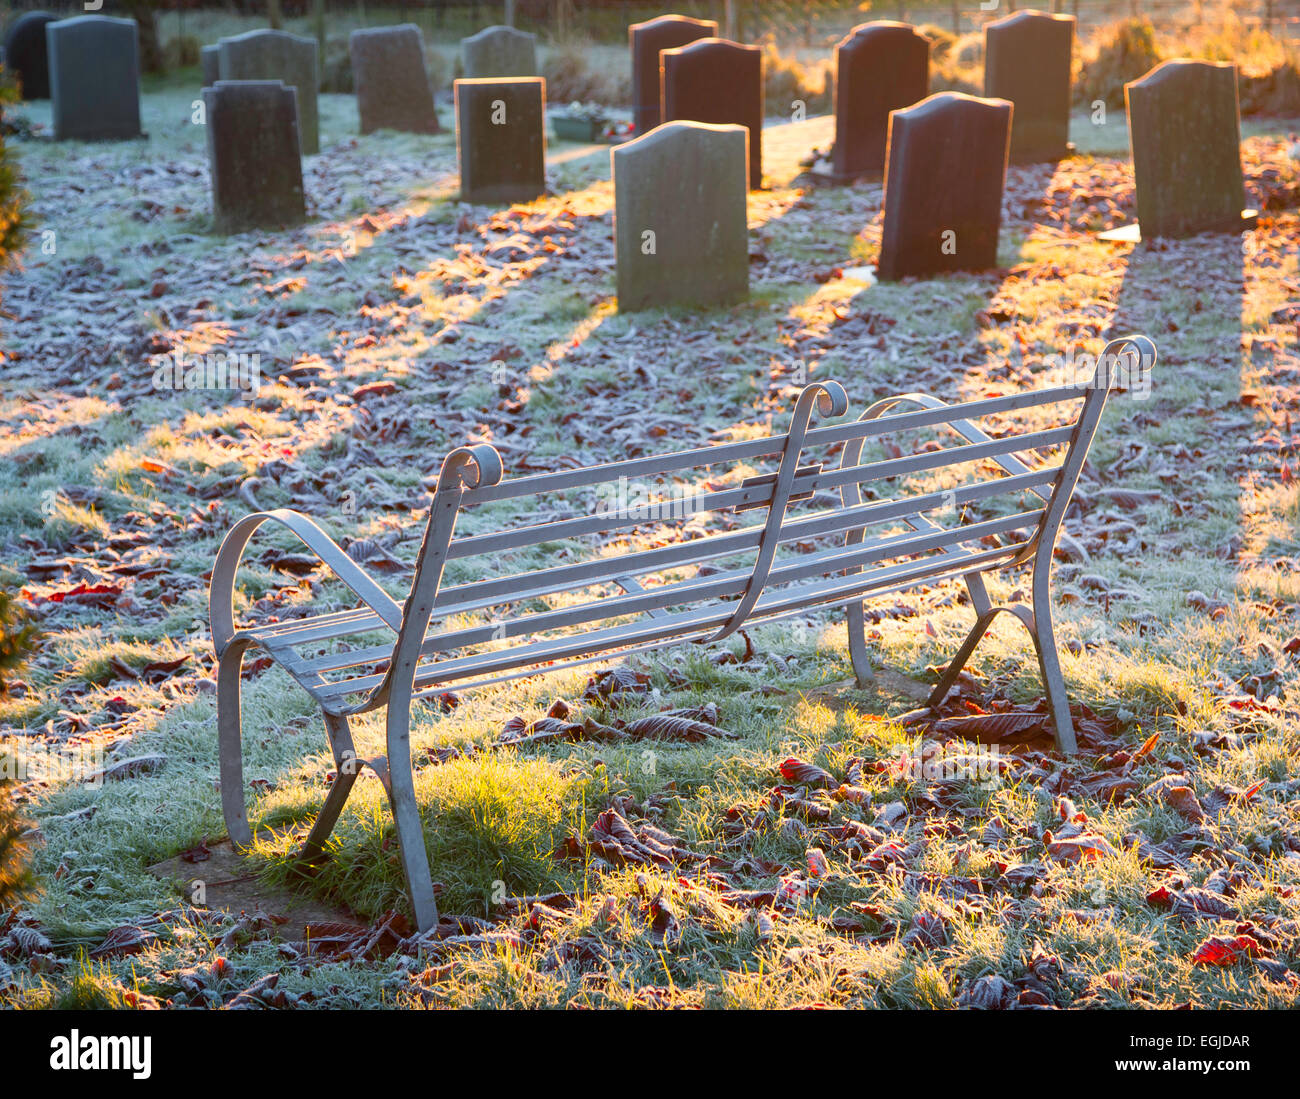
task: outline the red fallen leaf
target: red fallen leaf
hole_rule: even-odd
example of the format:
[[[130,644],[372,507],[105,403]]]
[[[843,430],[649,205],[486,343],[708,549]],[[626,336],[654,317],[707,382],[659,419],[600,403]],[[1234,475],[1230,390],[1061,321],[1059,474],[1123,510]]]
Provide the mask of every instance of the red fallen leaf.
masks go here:
[[[39,604],[43,602],[60,603],[73,598],[78,602],[94,606],[110,606],[122,593],[123,589],[119,585],[105,584],[88,585],[82,582],[73,588],[53,591],[41,597],[23,588],[23,594],[30,602]]]
[[[937,735],[945,737],[951,736],[973,741],[997,742],[1014,736],[1045,731],[1048,718],[1046,714],[1033,712],[1012,711],[1001,713],[988,713],[962,717],[948,717],[935,722],[933,728]]]
[[[1105,857],[1119,854],[1103,836],[1085,833],[1073,837],[1056,840],[1049,831],[1044,836],[1044,843],[1048,854],[1064,862],[1080,863],[1099,860]]]
[[[186,654],[174,660],[166,661],[156,661],[146,664],[139,674],[140,679],[149,684],[157,684],[170,677],[190,660],[190,655]]]
[[[1249,800],[1265,786],[1265,780],[1261,780],[1251,785],[1241,796],[1241,800]]]
[[[794,757],[789,757],[780,764],[780,772],[787,781],[831,788],[837,785],[832,775],[821,767]]]
[[[1136,752],[1132,758],[1135,760],[1151,753],[1155,746],[1159,737],[1159,733],[1153,733]]]
[[[1175,895],[1166,886],[1162,885],[1147,894],[1146,899],[1147,903],[1156,907],[1169,908],[1173,906],[1175,899]]]
[[[1194,965],[1228,966],[1257,957],[1269,958],[1272,954],[1251,935],[1243,934],[1231,938],[1215,936],[1208,938],[1198,947],[1192,959]]]
[[[184,861],[193,863],[209,860],[211,852],[204,840],[197,845],[181,853],[181,857]]]

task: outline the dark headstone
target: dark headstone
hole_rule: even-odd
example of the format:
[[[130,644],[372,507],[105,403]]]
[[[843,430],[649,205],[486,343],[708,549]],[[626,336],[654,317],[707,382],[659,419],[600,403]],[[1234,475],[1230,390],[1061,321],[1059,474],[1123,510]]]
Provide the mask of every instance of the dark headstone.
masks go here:
[[[660,52],[665,49],[679,48],[699,39],[718,37],[718,24],[712,21],[700,20],[677,15],[667,15],[629,26],[629,45],[631,53],[634,133],[641,136],[661,123]]]
[[[835,142],[831,167],[837,179],[852,179],[868,172],[884,170],[890,112],[919,102],[928,95],[930,40],[909,24],[891,21],[876,21],[857,26],[836,46],[835,113]]]
[[[958,93],[936,93],[913,107],[896,111],[891,115],[883,202],[884,218],[878,276],[884,281],[956,270],[978,270],[995,267],[1013,109],[1008,101],[981,99]]]
[[[1031,163],[1058,160],[1068,154],[1072,53],[1076,21],[1073,16],[1048,14],[1025,9],[985,25],[985,67],[984,90],[986,97],[1007,99],[1015,105],[1010,158],[1013,163]]]
[[[50,99],[47,44],[45,27],[59,18],[51,13],[38,11],[23,14],[13,21],[6,30],[4,38],[4,63],[7,70],[16,76],[23,100]]]
[[[360,118],[360,131],[364,134],[380,129],[431,134],[439,131],[432,90],[425,65],[422,37],[419,28],[411,23],[397,26],[356,30],[350,36],[349,49]]]
[[[279,81],[294,88],[297,94],[300,141],[302,154],[319,153],[319,135],[317,95],[319,84],[318,47],[315,39],[275,30],[256,30],[220,40],[219,76],[222,81]]]
[[[279,81],[219,81],[203,90],[215,228],[217,232],[232,233],[255,228],[274,228],[298,224],[306,218],[295,90]]]
[[[1125,86],[1136,191],[1138,223],[1142,237],[1184,237],[1207,231],[1241,231],[1245,198],[1241,159],[1236,67],[1232,64],[1179,59],[1163,62],[1141,79]]]
[[[61,20],[46,25],[54,135],[56,139],[102,140],[135,138],[141,135],[138,33],[136,21],[93,15]]]
[[[212,87],[220,78],[220,47],[216,44],[201,46],[200,56],[202,79],[202,87]]]
[[[502,79],[463,79],[454,81],[457,145],[462,201],[477,203],[509,203],[533,200],[545,192],[545,81],[538,77]]]
[[[716,126],[681,121],[665,123],[650,133],[610,151],[615,191],[615,235],[618,306],[621,313],[658,306],[724,304],[743,300],[748,294],[747,182],[748,178],[747,128],[734,125]]]
[[[538,75],[536,55],[536,36],[508,26],[491,26],[461,41],[462,68],[466,79],[529,77]]]
[[[707,38],[686,46],[661,51],[661,121],[688,120],[722,125],[731,124],[745,125],[749,130],[749,179],[751,190],[761,187],[762,165],[762,129],[764,117],[764,93],[762,49],[756,46],[743,45],[717,38]]]

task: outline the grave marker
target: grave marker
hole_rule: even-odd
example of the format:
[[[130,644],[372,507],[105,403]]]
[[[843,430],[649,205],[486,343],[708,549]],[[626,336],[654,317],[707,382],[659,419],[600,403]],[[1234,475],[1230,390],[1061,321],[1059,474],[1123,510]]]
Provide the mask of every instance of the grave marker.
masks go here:
[[[280,81],[296,90],[301,150],[303,154],[319,153],[319,134],[317,92],[319,84],[316,40],[276,30],[256,30],[220,40],[219,80]]]
[[[884,20],[857,25],[835,48],[835,142],[832,158],[832,177],[842,182],[884,169],[890,112],[919,102],[928,95],[930,40],[909,24]]]
[[[462,67],[466,79],[533,77],[539,75],[536,54],[536,35],[499,25],[492,26],[461,40]]]
[[[1015,105],[1010,158],[1013,163],[1032,163],[1058,160],[1070,154],[1069,127],[1072,53],[1076,21],[1074,16],[1023,10],[987,24],[985,31],[985,97],[1006,99]]]
[[[749,183],[751,190],[761,187],[762,165],[762,129],[764,117],[764,95],[762,50],[756,46],[743,45],[717,38],[699,39],[688,46],[661,50],[661,112],[663,121],[688,120],[718,125],[739,124],[749,129]]]
[[[423,43],[419,28],[411,23],[397,26],[355,30],[349,38],[349,49],[360,119],[360,132],[366,134],[381,129],[430,134],[440,132],[432,90],[425,64]]]
[[[135,138],[141,135],[138,32],[135,20],[90,15],[61,20],[46,25],[54,135],[57,140],[117,140]]]
[[[982,99],[958,93],[939,93],[891,115],[884,192],[884,222],[878,271],[881,280],[896,280],[909,275],[921,276],[956,270],[981,270],[995,266],[1013,109],[1008,101]]]
[[[746,192],[748,181],[747,129],[742,126],[673,121],[610,151],[615,193],[615,231],[618,308],[622,312],[675,304],[701,305],[734,303],[747,297],[749,272]]]
[[[9,25],[4,35],[3,50],[5,68],[17,78],[23,100],[50,99],[47,43],[45,27],[60,18],[48,12],[37,11],[22,14]]]
[[[632,72],[634,134],[641,136],[661,123],[660,54],[661,50],[681,47],[703,38],[718,37],[718,25],[715,21],[700,20],[678,15],[667,15],[629,26],[629,43]]]
[[[477,203],[512,203],[532,200],[545,193],[545,81],[537,76],[502,79],[463,79],[454,81],[457,146],[462,201]]]
[[[207,142],[213,202],[214,229],[225,234],[256,228],[277,228],[301,223],[306,218],[295,89],[278,81],[219,81],[202,91],[206,114]]]

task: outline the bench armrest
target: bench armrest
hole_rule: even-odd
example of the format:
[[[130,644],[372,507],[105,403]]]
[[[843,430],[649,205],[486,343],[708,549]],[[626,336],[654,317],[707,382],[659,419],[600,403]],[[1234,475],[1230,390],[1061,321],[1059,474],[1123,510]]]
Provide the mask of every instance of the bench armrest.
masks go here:
[[[293,509],[277,509],[272,511],[254,513],[240,519],[227,534],[216,557],[210,584],[210,627],[218,659],[236,633],[233,608],[234,580],[246,545],[256,530],[270,520],[286,527],[357,595],[361,601],[395,631],[401,630],[402,608],[311,519]]]

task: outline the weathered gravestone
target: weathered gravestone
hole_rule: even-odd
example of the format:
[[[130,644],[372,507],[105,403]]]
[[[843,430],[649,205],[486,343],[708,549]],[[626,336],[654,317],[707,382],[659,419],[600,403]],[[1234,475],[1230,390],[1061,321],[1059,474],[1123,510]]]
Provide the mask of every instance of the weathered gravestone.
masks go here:
[[[226,233],[299,224],[306,218],[295,89],[278,81],[219,81],[203,90],[215,230]]]
[[[220,45],[206,45],[201,47],[200,56],[202,80],[202,87],[212,87],[220,78]]]
[[[681,47],[700,39],[718,37],[718,24],[712,21],[700,20],[677,15],[667,15],[629,26],[629,44],[631,56],[633,99],[633,121],[635,134],[642,135],[661,123],[660,54],[661,50]]]
[[[280,81],[296,90],[297,96],[300,142],[303,155],[319,153],[319,137],[317,93],[319,84],[316,40],[276,30],[257,30],[220,40],[219,80]]]
[[[891,21],[878,21],[857,25],[835,48],[835,142],[832,157],[832,173],[837,180],[847,180],[884,169],[890,112],[919,102],[928,95],[930,40],[909,24]]]
[[[1142,237],[1186,237],[1197,233],[1241,231],[1254,225],[1255,212],[1244,210],[1245,196],[1240,154],[1240,131],[1236,65],[1179,59],[1163,62],[1141,79],[1125,86],[1136,193],[1138,225]]]
[[[50,98],[46,25],[56,21],[58,17],[48,12],[38,11],[23,14],[11,23],[5,33],[3,47],[5,69],[17,78],[22,98],[29,101]]]
[[[137,24],[134,20],[94,16],[80,16],[51,23],[46,26],[54,135],[56,139],[104,140],[140,137],[140,84]]]
[[[883,201],[884,219],[878,273],[883,281],[957,270],[979,270],[995,266],[1013,109],[1008,101],[981,99],[958,93],[941,93],[891,115]]]
[[[681,47],[661,51],[661,113],[663,122],[685,120],[721,125],[734,124],[746,126],[749,131],[749,185],[752,190],[761,187],[762,165],[762,128],[764,116],[764,92],[762,50],[756,46],[743,45],[717,38],[709,38]]]
[[[461,40],[462,67],[466,79],[532,77],[538,74],[536,55],[536,36],[507,26],[492,26]]]
[[[737,125],[713,125],[679,121],[663,124],[650,133],[611,150],[615,197],[616,278],[619,310],[623,312],[668,305],[727,304],[747,297],[749,271],[746,197],[748,180],[747,128]]]
[[[423,43],[419,28],[411,23],[403,25],[353,31],[349,40],[349,50],[360,117],[360,131],[364,134],[380,129],[429,134],[440,132],[432,89],[425,66]]]
[[[1068,139],[1071,98],[1071,62],[1076,20],[1073,16],[1048,14],[1025,9],[985,25],[985,97],[1006,99],[1014,104],[1010,160],[1016,164],[1059,160],[1071,152]]]
[[[545,192],[545,81],[538,77],[502,79],[466,79],[454,81],[457,145],[462,201],[476,203],[509,203],[533,200]]]

